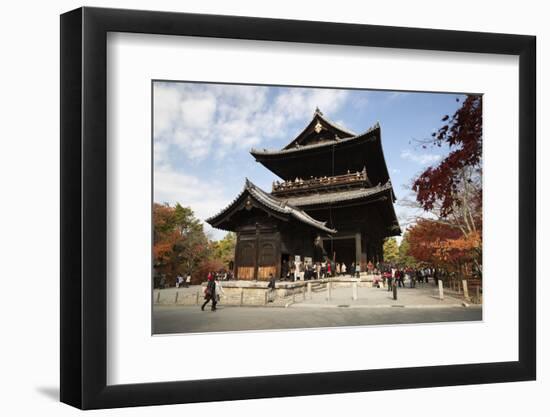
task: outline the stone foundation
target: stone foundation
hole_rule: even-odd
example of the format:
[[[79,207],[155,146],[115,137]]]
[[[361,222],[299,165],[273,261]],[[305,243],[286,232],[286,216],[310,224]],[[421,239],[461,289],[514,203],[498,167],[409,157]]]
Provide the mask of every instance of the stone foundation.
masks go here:
[[[338,287],[351,287],[355,281],[359,287],[372,287],[374,281],[379,280],[381,276],[368,275],[362,274],[360,278],[354,278],[349,276],[303,281],[276,281],[275,293],[271,295],[273,301],[287,299],[292,302],[293,297],[305,297],[308,291],[307,286],[311,283],[311,289],[316,292],[325,291],[327,283],[330,281],[333,288]],[[269,295],[268,282],[264,281],[239,281],[223,281],[222,286],[224,291],[224,295],[219,302],[224,305],[245,306],[256,306],[268,304],[268,299]],[[191,294],[185,291],[179,291],[172,288],[172,291],[154,290],[153,299],[154,304],[177,305],[201,305],[204,301],[203,291],[206,284],[206,282],[202,284],[201,289]]]

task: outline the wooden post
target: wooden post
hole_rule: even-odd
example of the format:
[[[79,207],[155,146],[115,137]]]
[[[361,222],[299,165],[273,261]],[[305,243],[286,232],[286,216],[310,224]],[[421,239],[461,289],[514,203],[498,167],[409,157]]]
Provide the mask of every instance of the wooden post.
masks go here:
[[[357,300],[358,298],[358,287],[357,282],[353,282],[352,285],[352,298],[353,300]]]
[[[359,264],[360,266],[361,260],[361,255],[362,251],[361,244],[361,234],[356,232],[355,237],[355,246],[356,256],[355,265]],[[350,271],[352,276],[356,275],[355,274],[355,269],[354,271]]]
[[[468,287],[468,283],[466,279],[462,280],[463,289],[464,293],[464,299],[468,301],[470,300]]]
[[[439,299],[442,300],[444,299],[443,283],[441,279],[439,280],[438,281],[439,295]]]

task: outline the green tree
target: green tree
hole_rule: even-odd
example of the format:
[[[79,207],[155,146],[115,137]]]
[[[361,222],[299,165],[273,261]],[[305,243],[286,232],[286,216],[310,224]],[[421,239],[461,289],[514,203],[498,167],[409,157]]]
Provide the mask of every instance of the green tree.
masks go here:
[[[399,261],[399,248],[396,240],[393,236],[389,238],[385,239],[383,246],[384,259],[386,262],[395,263]]]
[[[417,263],[415,258],[410,255],[410,250],[409,233],[408,231],[404,233],[400,246],[399,244],[399,262],[404,265],[412,267]]]
[[[188,207],[184,207],[177,203],[175,204],[173,215],[174,221],[174,225],[182,236],[191,234],[192,233],[199,233],[203,232],[203,227],[199,220],[194,217],[194,213],[192,209]]]
[[[212,256],[216,259],[220,260],[226,268],[230,262],[234,260],[234,254],[236,242],[236,235],[232,232],[228,232],[221,240],[213,242],[212,245],[213,251]]]

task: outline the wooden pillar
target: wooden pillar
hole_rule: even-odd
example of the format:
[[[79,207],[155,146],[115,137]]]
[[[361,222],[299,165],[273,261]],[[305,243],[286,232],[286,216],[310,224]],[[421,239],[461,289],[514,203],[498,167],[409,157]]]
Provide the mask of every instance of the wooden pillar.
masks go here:
[[[361,232],[360,234],[359,232],[355,234],[355,250],[356,258],[355,263],[360,265],[361,259],[362,250],[361,246]],[[352,274],[356,273],[354,272],[356,271],[352,271]]]
[[[255,254],[253,280],[258,280],[258,274],[259,266],[260,236],[259,225],[256,221],[255,228]]]
[[[369,247],[367,242],[366,235],[363,233],[361,236],[361,247],[362,245],[361,252],[361,260],[360,265],[365,265],[365,267],[368,262],[368,247]]]

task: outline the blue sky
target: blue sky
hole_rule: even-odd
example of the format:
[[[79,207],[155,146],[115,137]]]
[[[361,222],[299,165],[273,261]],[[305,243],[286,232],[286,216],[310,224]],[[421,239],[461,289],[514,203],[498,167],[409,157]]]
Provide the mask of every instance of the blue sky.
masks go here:
[[[199,219],[203,220],[219,211],[232,201],[242,189],[245,177],[269,192],[272,181],[278,178],[255,160],[249,153],[251,148],[281,148],[293,140],[312,118],[315,108],[319,107],[327,118],[357,133],[362,133],[378,121],[381,126],[383,148],[391,179],[398,198],[396,211],[403,228],[422,212],[404,206],[403,201],[411,198],[410,185],[412,179],[428,166],[435,164],[449,151],[444,148],[423,148],[417,141],[427,138],[442,125],[441,118],[447,114],[452,115],[466,96],[459,94],[453,94],[259,86],[172,82],[154,82],[153,120],[154,160],[154,202],[178,203],[192,208]],[[218,231],[205,224],[205,229],[214,240],[223,237],[224,232]]]

